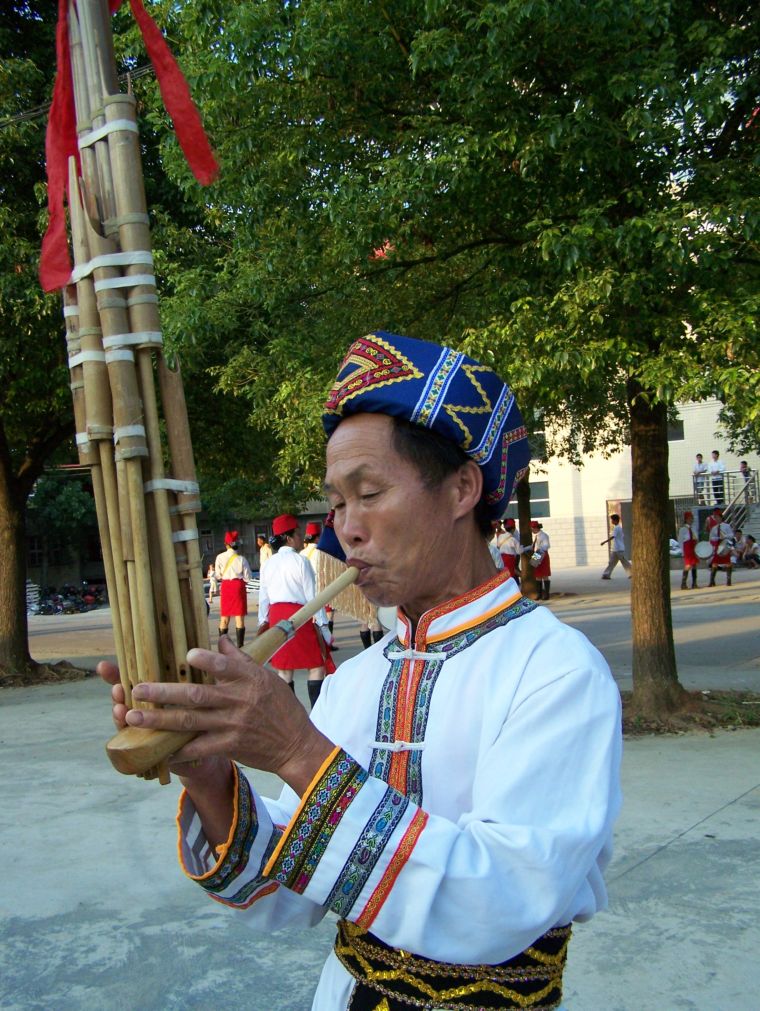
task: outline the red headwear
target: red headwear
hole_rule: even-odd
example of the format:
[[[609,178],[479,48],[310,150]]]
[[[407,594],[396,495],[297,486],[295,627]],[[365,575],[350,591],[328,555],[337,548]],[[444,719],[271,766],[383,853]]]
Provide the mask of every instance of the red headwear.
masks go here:
[[[281,536],[294,530],[298,527],[298,519],[291,514],[281,514],[274,519],[272,525],[272,529],[275,536]]]
[[[305,531],[305,537],[318,537],[321,531],[321,526],[319,522],[311,521],[306,524]]]
[[[504,525],[506,529],[510,530],[514,530],[516,526],[515,520],[512,518],[506,518],[504,521]]]
[[[688,510],[686,510],[683,515],[684,515],[684,520],[691,519],[693,519],[693,515],[692,511]]]
[[[238,539],[238,531],[226,531],[224,541],[227,546],[234,546]]]
[[[532,529],[537,530],[542,528],[542,526],[538,521],[534,520],[532,520],[530,525]]]

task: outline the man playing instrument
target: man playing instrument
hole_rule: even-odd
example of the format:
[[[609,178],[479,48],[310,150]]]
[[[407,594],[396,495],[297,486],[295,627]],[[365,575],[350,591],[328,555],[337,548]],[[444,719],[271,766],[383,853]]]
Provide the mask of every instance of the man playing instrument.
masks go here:
[[[185,871],[214,898],[235,908],[258,930],[317,923],[329,909],[339,915],[337,942],[323,969],[313,1006],[318,1011],[436,1008],[560,1008],[563,965],[572,922],[586,920],[607,904],[603,872],[610,858],[612,826],[619,809],[620,697],[605,661],[583,635],[521,595],[512,578],[494,568],[486,538],[529,462],[527,435],[513,396],[497,375],[458,351],[380,331],[353,342],[326,404],[327,460],[325,491],[335,511],[335,532],[367,598],[380,606],[398,605],[395,633],[362,652],[327,679],[310,719],[281,680],[222,639],[219,653],[191,650],[190,663],[214,675],[216,685],[140,684],[134,696],[178,708],[126,711],[119,686],[114,687],[116,724],[197,730],[198,736],[174,757],[186,789],[179,806],[180,850]],[[237,763],[277,773],[287,784],[278,801],[262,800]],[[116,671],[105,663],[100,674],[112,682]]]

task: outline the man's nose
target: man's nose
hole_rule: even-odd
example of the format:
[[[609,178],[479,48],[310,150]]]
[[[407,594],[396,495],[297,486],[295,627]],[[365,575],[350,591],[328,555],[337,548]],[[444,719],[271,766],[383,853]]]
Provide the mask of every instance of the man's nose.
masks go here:
[[[367,538],[367,534],[366,525],[360,514],[360,509],[356,506],[347,503],[343,511],[342,521],[339,533],[339,537],[346,542],[353,544],[357,544],[365,542]]]

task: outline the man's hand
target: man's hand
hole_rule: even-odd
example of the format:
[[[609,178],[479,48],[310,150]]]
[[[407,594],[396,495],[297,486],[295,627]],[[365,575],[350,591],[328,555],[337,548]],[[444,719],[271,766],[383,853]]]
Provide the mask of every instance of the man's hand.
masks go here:
[[[196,737],[170,760],[178,774],[195,780],[197,773],[176,769],[176,765],[214,757],[234,760],[242,764],[277,774],[301,795],[333,748],[333,744],[310,723],[306,711],[279,677],[233,646],[226,636],[220,640],[218,653],[199,649],[190,650],[187,657],[190,665],[214,676],[216,684],[141,683],[133,689],[133,699],[157,704],[168,708],[126,710],[122,686],[114,684],[115,667],[101,663],[98,673],[112,684],[115,724],[196,733]]]

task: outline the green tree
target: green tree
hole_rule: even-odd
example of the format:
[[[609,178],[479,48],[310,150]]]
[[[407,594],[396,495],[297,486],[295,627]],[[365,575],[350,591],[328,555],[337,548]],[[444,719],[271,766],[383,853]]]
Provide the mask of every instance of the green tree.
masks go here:
[[[25,591],[26,563],[25,519],[27,500],[48,459],[74,433],[59,296],[44,296],[37,281],[40,236],[40,209],[44,199],[44,120],[13,118],[44,103],[50,92],[49,68],[54,47],[53,10],[33,14],[26,4],[12,4],[0,23],[0,119],[5,121],[0,132],[0,389],[0,637],[0,673],[9,674],[27,673],[35,667],[28,654]]]
[[[574,458],[628,438],[632,453],[636,567],[633,594],[635,700],[642,710],[671,710],[680,700],[672,638],[667,563],[667,410],[678,400],[718,395],[747,421],[757,417],[758,168],[759,28],[750,3],[546,0],[494,2],[304,0],[286,5],[270,0],[245,5],[196,0],[181,7],[173,24],[222,163],[222,179],[204,205],[227,221],[228,243],[197,268],[171,308],[174,323],[203,316],[217,329],[245,342],[220,373],[220,382],[247,396],[260,429],[274,432],[281,448],[275,463],[281,476],[299,470],[316,483],[322,451],[312,436],[320,402],[341,351],[352,336],[378,326],[454,343],[485,357],[509,376],[528,412],[538,406],[568,436],[553,448]],[[174,143],[167,135],[163,150],[168,171],[178,173]]]

